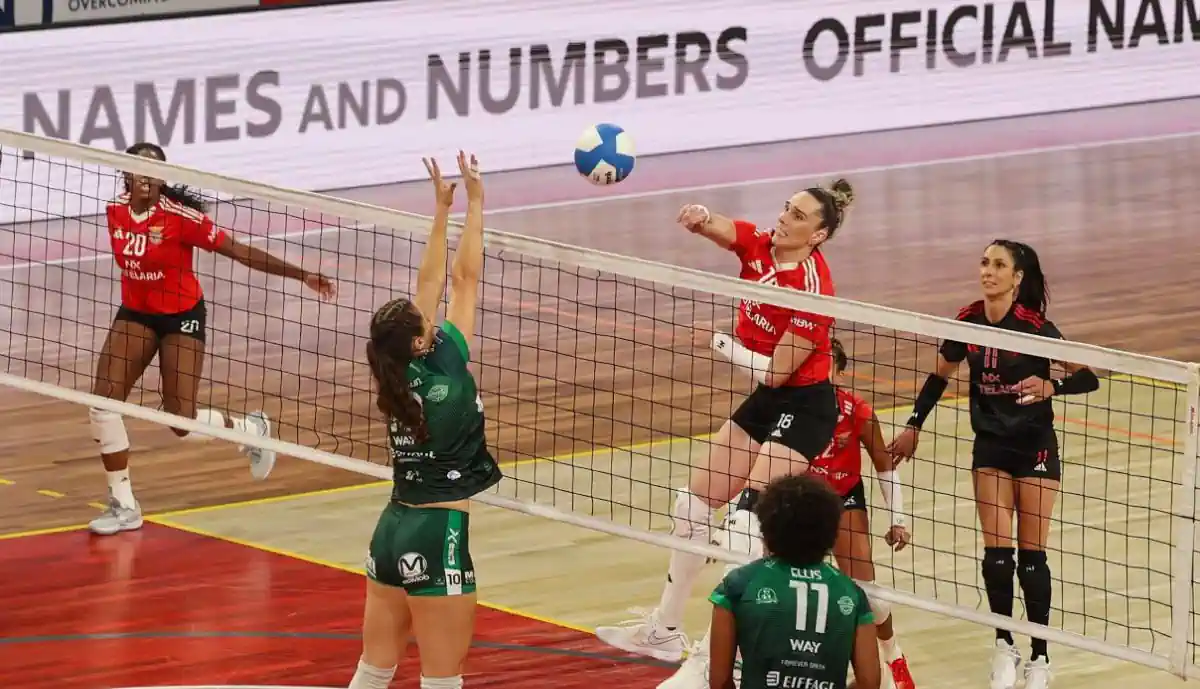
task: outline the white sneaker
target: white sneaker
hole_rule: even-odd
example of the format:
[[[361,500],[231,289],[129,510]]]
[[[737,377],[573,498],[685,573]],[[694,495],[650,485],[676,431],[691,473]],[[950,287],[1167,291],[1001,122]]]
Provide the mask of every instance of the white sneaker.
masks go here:
[[[126,507],[110,496],[107,510],[89,523],[89,528],[92,533],[99,535],[113,535],[123,531],[131,531],[139,529],[143,526],[143,518],[140,505],[136,505],[132,508]]]
[[[687,645],[687,638],[681,631],[668,629],[659,622],[657,610],[649,611],[635,609],[630,611],[639,617],[621,623],[616,626],[602,626],[595,629],[596,638],[609,645],[627,652],[649,657],[666,662],[679,662]]]
[[[246,453],[250,460],[250,468],[253,478],[257,480],[263,480],[267,478],[275,466],[276,460],[276,452],[265,448],[242,446],[242,451]],[[244,416],[247,430],[261,437],[267,438],[271,437],[271,423],[266,413],[262,411],[256,411]]]
[[[1045,656],[1041,656],[1026,664],[1024,673],[1025,677],[1025,685],[1026,689],[1048,689],[1052,679],[1052,674],[1049,660]]]
[[[1020,653],[1015,647],[1001,639],[997,639],[991,663],[990,682],[990,689],[1013,689],[1017,681],[1017,671],[1021,662]]]
[[[707,635],[703,640],[692,645],[688,650],[688,656],[676,672],[657,686],[657,689],[710,689],[710,660]]]

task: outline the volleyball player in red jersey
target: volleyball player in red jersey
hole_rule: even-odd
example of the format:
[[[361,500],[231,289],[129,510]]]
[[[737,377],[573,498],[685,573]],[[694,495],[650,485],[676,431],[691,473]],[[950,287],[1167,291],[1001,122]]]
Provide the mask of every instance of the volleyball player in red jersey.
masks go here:
[[[862,450],[866,451],[874,467],[885,506],[890,513],[891,522],[884,541],[896,551],[903,549],[911,540],[905,524],[902,487],[893,459],[887,451],[878,419],[870,404],[842,383],[849,360],[842,344],[835,338],[832,343],[838,412],[838,419],[833,441],[825,451],[812,462],[809,472],[824,478],[844,501],[839,533],[833,552],[839,570],[856,581],[871,582],[875,580],[867,502],[862,475]],[[885,601],[868,596],[883,657],[891,672],[895,689],[914,689],[915,685],[906,659],[895,638],[891,605]]]
[[[745,300],[739,306],[734,339],[718,332],[712,345],[733,362],[751,370],[759,384],[711,440],[707,457],[692,469],[688,488],[679,490],[672,508],[673,534],[707,544],[713,534],[713,511],[742,492],[735,509],[717,535],[721,546],[760,557],[762,540],[753,509],[760,491],[774,477],[802,472],[831,442],[837,419],[836,398],[831,379],[831,318]],[[853,199],[853,188],[844,180],[837,180],[829,188],[815,187],[798,192],[788,199],[774,229],[764,229],[712,213],[704,206],[686,205],[677,219],[688,230],[738,255],[742,279],[826,295],[835,294],[832,275],[819,247],[837,232]],[[688,642],[680,630],[685,604],[705,559],[692,553],[672,552],[663,597],[655,610],[628,624],[596,628],[598,638],[620,649],[668,661],[680,660]],[[663,689],[707,688],[707,637],[692,648],[687,661],[674,676],[659,686]]]
[[[970,417],[973,433],[972,469],[976,504],[984,548],[981,571],[991,612],[1012,617],[1015,595],[1014,574],[1023,593],[1028,621],[1047,626],[1051,612],[1052,578],[1045,552],[1062,474],[1051,396],[1088,393],[1099,388],[1099,378],[1086,366],[1059,361],[1067,376],[1052,380],[1051,363],[1047,358],[948,340],[941,343],[936,371],[927,376],[905,428],[887,448],[898,461],[914,455],[921,427],[945,391],[949,378],[966,360],[970,373]],[[1057,339],[1066,339],[1046,316],[1049,296],[1039,257],[1030,245],[1010,240],[996,240],[986,247],[979,266],[983,298],[960,310],[959,321]],[[1008,630],[996,629],[990,676],[990,689],[1013,689],[1022,659]],[[1025,689],[1048,689],[1052,678],[1046,640],[1032,638],[1030,660],[1025,666]]]
[[[201,287],[193,271],[194,248],[219,253],[258,271],[300,280],[324,298],[333,297],[333,283],[324,276],[304,270],[253,247],[238,242],[204,213],[205,203],[182,186],[170,188],[161,180],[128,173],[124,174],[125,192],[107,206],[107,224],[116,263],[122,272],[121,303],[100,354],[92,393],[124,402],[154,357],[159,356],[164,411],[214,425],[268,437],[271,430],[268,416],[260,410],[241,418],[215,410],[196,407],[205,350],[206,308]],[[108,510],[89,524],[93,533],[108,535],[142,527],[142,514],[133,493],[129,472],[129,442],[121,415],[94,408],[89,411],[93,437],[99,445],[109,484]],[[275,464],[274,452],[243,447],[250,459],[252,476],[265,479]],[[139,143],[126,150],[128,154],[166,161],[165,153],[157,144]],[[210,437],[172,428],[177,437],[204,441]]]

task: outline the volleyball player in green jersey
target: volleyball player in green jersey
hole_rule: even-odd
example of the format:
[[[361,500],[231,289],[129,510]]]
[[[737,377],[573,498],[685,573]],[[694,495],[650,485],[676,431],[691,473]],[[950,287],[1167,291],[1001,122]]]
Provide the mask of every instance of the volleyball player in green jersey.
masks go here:
[[[713,607],[710,642],[710,689],[734,689],[735,656],[741,651],[740,689],[847,689],[847,669],[853,665],[856,689],[880,689],[881,673],[874,620],[865,592],[853,581],[825,561],[836,541],[844,502],[821,477],[805,474],[779,478],[769,483],[755,509],[761,525],[765,556],[728,573],[710,596]]]
[[[469,201],[465,221],[450,277],[450,298],[442,327],[432,325],[446,285],[446,230],[456,184],[443,182],[436,161],[426,161],[438,201],[430,238],[418,272],[416,293],[412,299],[396,298],[379,308],[371,322],[367,356],[378,390],[377,405],[388,419],[388,441],[394,476],[393,496],[379,517],[371,542],[366,566],[368,577],[363,626],[363,651],[349,689],[387,689],[410,636],[415,636],[419,649],[421,689],[461,689],[464,664],[473,635],[477,585],[468,543],[470,498],[501,481],[502,473],[485,445],[483,407],[469,366],[469,343],[474,333],[478,283],[483,261],[482,228],[483,188],[476,160],[459,153],[458,162]]]

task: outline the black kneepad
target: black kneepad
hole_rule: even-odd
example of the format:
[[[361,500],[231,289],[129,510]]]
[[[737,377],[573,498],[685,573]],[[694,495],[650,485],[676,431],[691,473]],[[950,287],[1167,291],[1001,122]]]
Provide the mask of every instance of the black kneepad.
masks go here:
[[[1013,548],[987,547],[984,553],[981,568],[983,578],[986,586],[990,589],[1003,589],[1007,586],[1011,588],[1013,584],[1013,578],[1016,567]]]
[[[1026,606],[1035,605],[1043,605],[1048,607],[1051,596],[1051,575],[1047,561],[1046,552],[1038,550],[1020,550],[1017,576],[1026,600]]]

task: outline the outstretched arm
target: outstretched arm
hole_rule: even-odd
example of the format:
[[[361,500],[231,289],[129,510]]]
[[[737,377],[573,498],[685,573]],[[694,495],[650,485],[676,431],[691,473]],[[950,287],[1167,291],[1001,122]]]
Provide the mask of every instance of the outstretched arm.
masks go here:
[[[251,269],[269,274],[301,281],[307,286],[317,292],[324,299],[332,298],[336,292],[332,281],[319,273],[312,273],[258,248],[238,241],[228,235],[224,241],[214,247],[215,252],[241,263]]]
[[[735,222],[728,217],[711,213],[705,206],[693,204],[685,206],[680,210],[677,221],[685,227],[688,231],[706,238],[725,249],[732,249],[737,239],[737,232]]]
[[[445,290],[447,274],[447,230],[449,213],[452,205],[457,184],[444,182],[438,164],[434,158],[422,159],[434,185],[437,203],[430,234],[418,272],[414,303],[427,318],[434,320]]]
[[[473,337],[477,303],[478,299],[477,290],[483,263],[483,187],[476,157],[472,154],[468,162],[465,154],[459,151],[458,161],[468,198],[468,206],[462,235],[455,253],[450,282],[450,299],[446,318],[469,340]]]

